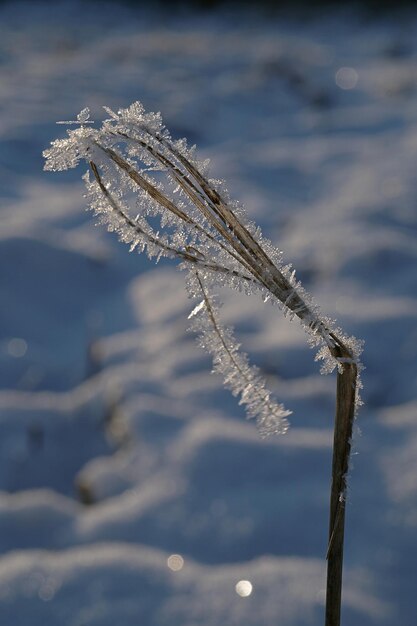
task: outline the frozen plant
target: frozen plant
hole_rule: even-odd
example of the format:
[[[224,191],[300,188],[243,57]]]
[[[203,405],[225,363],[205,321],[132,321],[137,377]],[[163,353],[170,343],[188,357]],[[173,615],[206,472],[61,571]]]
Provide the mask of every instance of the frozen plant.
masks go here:
[[[215,371],[223,375],[225,384],[246,408],[247,416],[256,419],[261,434],[284,433],[288,426],[287,418],[290,412],[272,398],[257,368],[249,364],[247,355],[241,352],[231,329],[223,326],[219,319],[219,303],[215,294],[218,287],[227,286],[249,294],[256,292],[264,300],[278,305],[286,316],[298,319],[307,333],[310,345],[318,349],[316,360],[322,360],[322,373],[338,372],[338,383],[328,559],[329,565],[326,624],[334,626],[339,623],[343,534],[346,485],[351,436],[355,410],[359,403],[359,382],[361,342],[344,334],[332,320],[322,315],[298,280],[292,266],[283,262],[282,255],[247,217],[241,205],[231,200],[222,182],[208,177],[208,163],[197,160],[194,148],[189,148],[184,139],[173,140],[163,124],[159,113],[146,113],[142,105],[138,102],[116,113],[105,106],[108,117],[99,129],[92,127],[88,109],[84,109],[73,123],[78,128],[67,130],[67,138],[55,140],[44,154],[46,161],[45,169],[54,171],[75,168],[83,159],[89,168],[84,177],[89,207],[109,231],[117,231],[120,240],[130,245],[130,250],[145,251],[150,258],[175,257],[187,274],[187,288],[190,296],[199,300],[190,315],[192,328],[199,334],[200,344],[212,354]]]
[[[46,169],[57,171],[75,167],[83,158],[91,168],[84,177],[89,206],[110,231],[116,231],[123,242],[130,244],[130,250],[146,251],[150,258],[175,257],[181,261],[180,267],[188,272],[187,287],[190,295],[201,300],[190,315],[194,329],[201,334],[201,343],[213,356],[215,370],[222,373],[226,384],[245,406],[249,417],[256,417],[261,434],[286,431],[289,412],[273,400],[257,370],[249,365],[246,355],[240,352],[231,331],[220,324],[216,300],[213,294],[218,286],[226,285],[250,293],[257,291],[263,299],[279,305],[286,315],[297,316],[308,333],[311,345],[320,347],[316,358],[323,360],[322,372],[327,373],[349,361],[357,362],[362,345],[354,339],[344,336],[331,320],[322,316],[297,279],[290,265],[282,265],[282,255],[247,218],[242,207],[228,197],[221,181],[206,178],[207,164],[195,160],[194,148],[188,148],[185,140],[173,141],[163,125],[159,114],[146,113],[139,102],[116,113],[105,107],[109,117],[99,130],[89,127],[88,109],[78,115],[79,128],[68,131],[68,138],[53,142],[51,148],[45,151]]]

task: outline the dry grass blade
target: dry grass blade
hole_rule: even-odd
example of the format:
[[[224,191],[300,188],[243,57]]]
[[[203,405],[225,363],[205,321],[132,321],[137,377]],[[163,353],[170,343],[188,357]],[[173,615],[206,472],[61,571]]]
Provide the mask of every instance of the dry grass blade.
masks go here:
[[[253,279],[250,277],[238,272],[213,263],[205,263],[203,254],[198,250],[194,248],[193,251],[198,254],[193,254],[189,251],[176,248],[162,243],[161,239],[153,236],[143,230],[119,205],[116,200],[106,187],[103,182],[97,167],[93,161],[90,161],[89,164],[98,185],[104,196],[109,203],[115,213],[120,216],[129,227],[138,235],[142,236],[155,246],[160,247],[163,251],[171,254],[185,261],[195,264],[196,266],[216,272],[228,274],[249,282]]]
[[[250,293],[254,292],[279,305],[285,314],[300,320],[309,337],[310,344],[319,348],[316,360],[323,360],[322,373],[329,373],[337,369],[337,384],[329,531],[326,612],[326,626],[340,625],[346,486],[355,409],[359,404],[361,342],[344,334],[333,321],[322,315],[288,266],[282,264],[281,254],[245,217],[243,210],[231,201],[217,182],[210,180],[183,140],[174,141],[162,124],[159,114],[146,113],[139,102],[116,113],[106,108],[111,117],[97,130],[87,126],[88,110],[84,110],[77,118],[80,128],[68,131],[68,139],[55,141],[45,153],[48,169],[59,170],[75,167],[83,158],[89,165],[94,177],[85,176],[90,206],[110,230],[117,231],[121,240],[140,250],[146,250],[150,258],[163,256],[179,258],[181,268],[188,271],[188,290],[190,295],[202,299],[190,315],[193,327],[200,336],[200,343],[212,354],[214,370],[223,375],[225,383],[246,407],[247,415],[256,419],[261,434],[286,432],[288,411],[272,399],[258,370],[249,364],[247,355],[241,352],[231,330],[221,325],[215,291],[218,286],[227,286]],[[136,202],[141,211],[134,220],[130,217],[128,205],[133,190],[137,197]],[[156,232],[151,224],[156,215],[160,219],[161,229]],[[152,174],[155,170],[162,174],[162,183]]]

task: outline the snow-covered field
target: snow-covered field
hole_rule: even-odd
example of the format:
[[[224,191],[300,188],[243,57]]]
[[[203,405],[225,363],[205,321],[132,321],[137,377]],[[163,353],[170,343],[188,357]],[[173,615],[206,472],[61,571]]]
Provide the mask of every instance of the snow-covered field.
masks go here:
[[[148,110],[160,110],[173,135],[197,143],[201,157],[212,159],[212,175],[226,179],[229,190],[293,264],[325,313],[337,318],[345,331],[365,339],[364,406],[359,415],[350,480],[345,561],[344,626],[415,626],[417,569],[417,228],[417,12],[371,19],[347,11],[299,21],[234,10],[195,14],[170,10],[131,9],[113,4],[13,2],[0,5],[0,540],[0,624],[22,626],[320,626],[323,622],[325,563],[335,380],[321,376],[301,330],[268,304],[226,292],[223,313],[281,401],[294,411],[288,435],[262,440],[237,403],[210,372],[210,361],[187,331],[187,316],[193,305],[187,298],[181,273],[164,261],[156,267],[118,242],[85,213],[80,170],[53,175],[42,171],[42,150],[66,129],[54,121],[71,119],[87,105],[97,120],[102,120],[101,104],[117,109],[140,99]]]

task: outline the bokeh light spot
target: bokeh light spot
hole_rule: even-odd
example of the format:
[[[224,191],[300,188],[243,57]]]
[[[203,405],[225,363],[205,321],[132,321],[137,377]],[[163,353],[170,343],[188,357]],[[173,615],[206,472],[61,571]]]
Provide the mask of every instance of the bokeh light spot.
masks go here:
[[[168,567],[173,571],[179,571],[183,568],[184,564],[184,560],[182,556],[178,554],[173,554],[168,557],[167,562]]]
[[[7,350],[9,355],[17,358],[22,357],[26,354],[28,348],[27,343],[24,339],[20,338],[12,338],[8,343]]]
[[[247,597],[252,594],[253,587],[250,581],[246,580],[240,580],[236,585],[235,589],[237,594],[242,597]]]
[[[335,78],[336,83],[341,89],[345,90],[349,90],[355,88],[357,84],[358,80],[358,73],[354,68],[350,67],[340,67],[336,73]]]

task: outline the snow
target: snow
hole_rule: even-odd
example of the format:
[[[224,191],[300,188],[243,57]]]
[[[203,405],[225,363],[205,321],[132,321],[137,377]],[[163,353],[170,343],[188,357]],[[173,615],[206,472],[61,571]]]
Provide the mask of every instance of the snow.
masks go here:
[[[248,214],[283,253],[324,313],[335,318],[348,333],[365,339],[364,405],[359,412],[347,512],[343,622],[344,626],[415,625],[417,461],[416,186],[417,129],[416,54],[417,14],[414,10],[372,18],[347,10],[303,20],[221,9],[202,14],[114,4],[65,3],[18,2],[0,4],[0,212],[0,624],[18,624],[186,626],[298,624],[322,625],[335,380],[320,375],[301,329],[268,303],[221,289],[222,316],[260,370],[274,394],[294,411],[287,435],[263,440],[216,375],[210,375],[210,358],[195,343],[186,319],[196,305],[187,298],[183,277],[168,260],[155,266],[95,225],[85,209],[80,172],[44,173],[41,152],[66,128],[55,121],[72,119],[88,106],[92,119],[103,119],[102,104],[116,110],[140,99],[148,111],[160,111],[173,136],[198,144],[198,157],[211,159],[211,176],[225,179],[232,198],[242,201]],[[235,592],[238,581],[249,581],[253,592],[244,598]],[[176,572],[167,565],[170,555],[181,555],[184,566]]]
[[[167,566],[166,554],[138,545],[133,548],[120,544],[96,544],[84,550],[79,549],[64,551],[59,554],[36,551],[13,553],[5,557],[0,569],[0,578],[3,588],[4,619],[37,625],[51,620],[69,624],[109,625],[115,622],[143,624],[155,623],[168,626],[173,623],[189,626],[203,621],[211,626],[226,621],[235,626],[245,621],[265,626],[275,618],[278,603],[280,620],[291,619],[293,624],[314,624],[321,604],[310,581],[322,573],[322,563],[314,559],[280,558],[263,558],[248,563],[244,568],[228,565],[209,568],[187,560],[180,571],[172,572]],[[359,588],[347,597],[348,613],[353,617],[364,610],[372,618],[381,615],[382,603],[368,601]],[[253,588],[253,596],[258,595],[258,602],[243,600],[235,591],[242,569],[249,578]],[[16,605],[16,597],[21,595],[20,603]],[[76,604],[78,617],[73,618]]]

